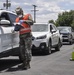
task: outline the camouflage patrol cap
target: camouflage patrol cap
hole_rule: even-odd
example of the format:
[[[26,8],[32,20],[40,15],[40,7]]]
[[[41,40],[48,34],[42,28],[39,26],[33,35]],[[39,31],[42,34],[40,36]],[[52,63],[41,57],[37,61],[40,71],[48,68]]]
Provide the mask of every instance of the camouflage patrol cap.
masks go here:
[[[23,11],[21,7],[17,7],[15,10],[16,14],[18,15],[23,14]]]

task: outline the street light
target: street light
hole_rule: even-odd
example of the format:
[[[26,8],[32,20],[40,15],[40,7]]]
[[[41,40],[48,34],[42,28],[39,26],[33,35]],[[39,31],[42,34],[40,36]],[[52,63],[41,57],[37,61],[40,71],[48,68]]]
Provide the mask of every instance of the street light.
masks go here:
[[[6,7],[7,10],[9,6],[10,8],[11,4],[8,0],[6,0],[6,3],[3,3],[3,6]]]

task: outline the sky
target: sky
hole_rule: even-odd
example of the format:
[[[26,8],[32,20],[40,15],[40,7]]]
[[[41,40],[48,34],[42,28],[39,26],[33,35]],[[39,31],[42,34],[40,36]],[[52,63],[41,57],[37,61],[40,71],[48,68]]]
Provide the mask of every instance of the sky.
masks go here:
[[[50,20],[55,20],[53,21],[57,20],[58,16],[58,14],[63,12],[66,11],[74,10],[74,0],[8,0],[11,4],[11,7],[8,8],[8,10],[13,11],[15,11],[16,7],[20,6],[23,10],[25,14],[26,13],[30,13],[32,16],[34,21],[34,13],[33,9],[34,11],[34,6],[32,5],[36,5],[36,11],[37,9],[36,14],[36,22],[44,22],[42,23],[46,22],[45,23],[49,21]],[[6,0],[0,0],[0,9],[6,9],[3,5],[3,3],[7,2],[6,1]]]

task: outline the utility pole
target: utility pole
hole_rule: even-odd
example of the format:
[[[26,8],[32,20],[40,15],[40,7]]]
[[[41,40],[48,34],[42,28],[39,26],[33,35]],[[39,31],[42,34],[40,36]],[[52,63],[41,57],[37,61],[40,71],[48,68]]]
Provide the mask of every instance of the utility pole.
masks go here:
[[[8,0],[6,0],[6,3],[3,3],[3,6],[6,7],[6,11],[8,8],[9,6],[10,8],[11,4]]]
[[[34,11],[34,23],[36,23],[36,11],[39,11],[37,10],[36,9],[37,6],[36,5],[32,5],[34,6],[34,10],[31,11]]]

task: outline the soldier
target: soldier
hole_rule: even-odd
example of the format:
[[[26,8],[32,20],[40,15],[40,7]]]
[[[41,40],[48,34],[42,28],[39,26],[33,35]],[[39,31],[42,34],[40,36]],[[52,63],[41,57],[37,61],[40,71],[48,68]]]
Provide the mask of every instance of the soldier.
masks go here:
[[[18,17],[16,19],[16,23],[20,22],[19,23],[21,24],[21,28],[19,30],[20,36],[19,34],[20,40],[20,52],[23,63],[23,65],[22,63],[23,69],[29,69],[30,67],[30,63],[32,55],[31,50],[32,39],[31,30],[31,25],[33,25],[33,22],[31,14],[25,14],[24,16],[22,8],[18,7],[15,9],[15,11]],[[17,28],[15,28],[15,31],[17,31]]]

